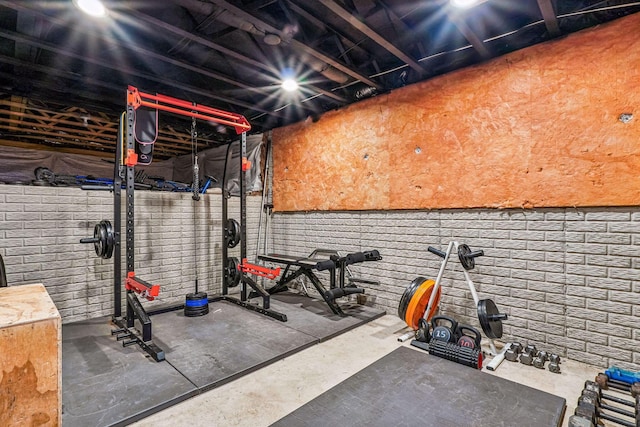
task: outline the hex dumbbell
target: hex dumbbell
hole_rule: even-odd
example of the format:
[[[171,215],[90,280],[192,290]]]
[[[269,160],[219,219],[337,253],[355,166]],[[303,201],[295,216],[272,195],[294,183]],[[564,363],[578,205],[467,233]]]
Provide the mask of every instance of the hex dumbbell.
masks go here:
[[[599,384],[593,381],[586,381],[584,386],[583,395],[587,392],[590,392],[597,396],[598,400],[603,400],[602,399],[614,402],[634,408],[638,407],[638,402],[640,401],[640,397],[636,396],[635,401],[632,401],[615,396],[603,393],[601,388]]]
[[[551,354],[549,357],[549,362],[548,368],[550,372],[559,374],[561,373],[560,368],[560,356],[556,354]]]
[[[602,403],[594,392],[583,390],[588,394],[583,394],[579,399],[575,414],[593,421],[597,424],[599,419],[607,420],[628,427],[636,427],[635,418],[635,414],[625,410],[609,405]],[[634,419],[634,421],[624,419],[602,412],[603,409],[611,411]]]
[[[520,355],[519,359],[521,363],[527,365],[531,365],[538,352],[535,346],[536,345],[527,345],[524,349],[522,353]]]
[[[533,366],[540,369],[544,369],[546,361],[548,360],[548,353],[545,351],[540,351],[537,356],[533,361]]]
[[[607,390],[610,388],[629,393],[634,397],[640,396],[640,382],[629,384],[617,380],[611,379],[604,373],[600,373],[596,376],[595,381],[603,390]]]
[[[522,344],[518,342],[514,342],[510,347],[505,353],[505,359],[511,362],[516,362],[523,348]]]

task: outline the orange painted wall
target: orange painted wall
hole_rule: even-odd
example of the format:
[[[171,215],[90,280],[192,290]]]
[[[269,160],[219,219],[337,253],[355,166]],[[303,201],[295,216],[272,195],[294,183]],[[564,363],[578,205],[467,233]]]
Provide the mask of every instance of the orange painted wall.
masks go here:
[[[315,124],[310,120],[274,130],[273,139],[274,182],[273,198],[276,211],[422,209],[440,208],[505,207],[625,206],[640,205],[640,13],[604,25],[506,55],[477,66],[466,68],[325,114]],[[635,117],[627,125],[618,120],[620,113],[633,113]]]

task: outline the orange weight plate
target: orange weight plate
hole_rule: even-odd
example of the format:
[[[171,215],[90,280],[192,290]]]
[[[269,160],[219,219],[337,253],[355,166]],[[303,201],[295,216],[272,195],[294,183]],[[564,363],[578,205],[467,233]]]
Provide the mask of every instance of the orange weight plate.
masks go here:
[[[410,301],[406,312],[405,321],[410,328],[417,330],[419,326],[419,319],[423,317],[431,295],[433,291],[435,283],[433,280],[427,280],[418,288]],[[427,321],[429,321],[436,311],[438,306],[441,294],[441,288],[439,288],[430,311],[427,317]]]

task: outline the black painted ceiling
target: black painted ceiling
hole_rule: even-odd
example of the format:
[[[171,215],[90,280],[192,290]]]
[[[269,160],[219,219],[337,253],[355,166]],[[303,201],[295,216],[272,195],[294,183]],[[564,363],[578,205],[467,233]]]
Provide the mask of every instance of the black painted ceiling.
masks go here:
[[[22,143],[110,152],[114,144],[107,142],[114,132],[113,122],[125,106],[125,89],[132,84],[144,92],[158,93],[245,115],[256,133],[291,123],[379,94],[503,54],[640,11],[640,2],[624,1],[488,0],[465,12],[455,11],[446,0],[174,0],[104,1],[110,11],[107,18],[93,19],[76,9],[71,1],[0,1],[0,144]],[[189,151],[187,124],[167,117],[166,148],[157,155],[167,157]],[[215,145],[233,137],[233,131],[223,132],[206,124],[201,127],[203,145]],[[299,76],[303,88],[295,94],[287,94],[278,86],[286,69]],[[64,137],[81,128],[78,139]]]

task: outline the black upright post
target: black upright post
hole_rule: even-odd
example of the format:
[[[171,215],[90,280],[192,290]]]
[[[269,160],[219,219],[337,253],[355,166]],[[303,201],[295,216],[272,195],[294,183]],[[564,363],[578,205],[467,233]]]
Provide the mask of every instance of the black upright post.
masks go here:
[[[223,169],[222,188],[222,229],[223,227],[222,237],[222,295],[228,295],[228,284],[230,280],[230,273],[228,267],[228,249],[226,239],[227,230],[228,208],[228,199],[230,198],[230,194],[227,188],[227,165],[229,165],[232,157],[232,143],[229,143],[226,154],[224,170]]]
[[[126,165],[126,256],[127,274],[135,271],[134,262],[134,202],[135,174],[133,165]],[[128,105],[126,112],[126,149],[125,158],[127,158],[131,152],[135,152],[134,123],[135,125],[135,110],[132,105]],[[134,311],[130,304],[127,304],[127,327],[134,327]],[[134,291],[127,290],[129,293]]]
[[[116,149],[114,171],[114,186],[113,190],[114,196],[114,241],[115,246],[114,251],[114,280],[113,284],[114,304],[113,318],[119,318],[122,316],[121,300],[122,296],[121,292],[122,288],[121,255],[121,195],[122,173],[123,169],[122,164],[122,155],[124,140],[123,134],[124,130],[126,113],[122,113],[120,118],[116,144]]]
[[[247,258],[246,231],[246,181],[245,160],[247,156],[246,131],[241,134],[240,146],[241,144],[240,157],[240,175],[239,180],[240,186],[240,203],[241,219],[240,223],[241,237],[241,264]],[[241,301],[247,301],[247,287],[244,273],[241,276]]]

